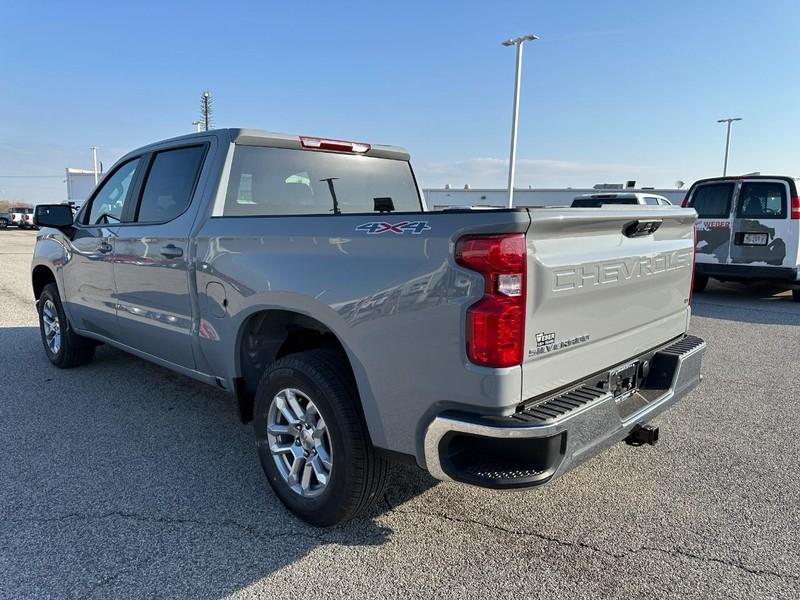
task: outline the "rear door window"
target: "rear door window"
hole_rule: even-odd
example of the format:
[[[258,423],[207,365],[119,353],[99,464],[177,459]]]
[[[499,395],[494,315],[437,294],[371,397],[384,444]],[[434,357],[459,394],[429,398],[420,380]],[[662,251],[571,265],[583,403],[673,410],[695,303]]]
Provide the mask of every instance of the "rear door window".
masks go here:
[[[142,223],[162,223],[170,221],[184,212],[189,205],[205,152],[205,146],[201,145],[157,152],[154,157],[144,186],[135,221]]]
[[[659,199],[655,197],[645,197],[645,204],[648,205],[659,205]]]
[[[689,206],[695,208],[699,218],[712,218],[725,219],[730,217],[732,196],[734,188],[734,182],[723,182],[719,183],[704,184],[697,187],[694,192]]]
[[[749,219],[786,219],[787,208],[786,187],[782,182],[773,182],[761,181],[759,182],[744,182],[741,188],[737,210],[737,217]]]

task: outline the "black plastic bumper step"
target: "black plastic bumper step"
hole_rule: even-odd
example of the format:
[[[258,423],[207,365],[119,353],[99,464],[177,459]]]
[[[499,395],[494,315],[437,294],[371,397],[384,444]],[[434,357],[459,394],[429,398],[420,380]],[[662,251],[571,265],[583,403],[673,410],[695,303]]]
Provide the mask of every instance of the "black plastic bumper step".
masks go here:
[[[597,387],[584,385],[546,399],[535,401],[525,405],[514,416],[521,420],[543,424],[561,419],[569,413],[607,396],[608,392]]]

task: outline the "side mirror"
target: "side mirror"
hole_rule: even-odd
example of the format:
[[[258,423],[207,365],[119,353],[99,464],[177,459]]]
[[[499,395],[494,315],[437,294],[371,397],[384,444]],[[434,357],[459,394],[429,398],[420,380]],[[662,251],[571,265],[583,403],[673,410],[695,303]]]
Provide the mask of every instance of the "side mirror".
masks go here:
[[[38,205],[35,207],[34,220],[34,224],[39,227],[48,227],[58,229],[64,229],[73,226],[73,215],[71,207],[65,204],[52,204],[50,205]]]

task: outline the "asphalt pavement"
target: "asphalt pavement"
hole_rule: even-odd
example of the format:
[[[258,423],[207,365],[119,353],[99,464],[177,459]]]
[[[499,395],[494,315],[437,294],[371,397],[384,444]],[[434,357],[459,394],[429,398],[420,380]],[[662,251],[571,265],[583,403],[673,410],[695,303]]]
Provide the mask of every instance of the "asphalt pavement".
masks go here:
[[[63,372],[49,365],[41,346],[28,269],[36,232],[0,230],[0,598],[220,598],[414,597],[663,598],[800,598],[800,396],[800,307],[789,294],[761,286],[715,285],[696,297],[691,332],[708,340],[703,385],[657,421],[662,437],[656,448],[618,445],[543,488],[519,492],[498,492],[436,482],[415,467],[397,466],[385,497],[368,516],[333,530],[316,530],[291,517],[272,493],[257,461],[251,428],[239,423],[233,397],[104,345],[92,364]]]

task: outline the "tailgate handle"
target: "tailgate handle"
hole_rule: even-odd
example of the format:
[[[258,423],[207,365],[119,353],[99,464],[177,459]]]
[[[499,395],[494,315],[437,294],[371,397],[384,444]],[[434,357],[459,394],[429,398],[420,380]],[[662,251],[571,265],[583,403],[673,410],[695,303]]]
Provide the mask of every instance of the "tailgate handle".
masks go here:
[[[623,228],[623,234],[627,237],[641,237],[653,234],[662,224],[662,219],[643,219],[641,220],[637,220],[627,223]]]

